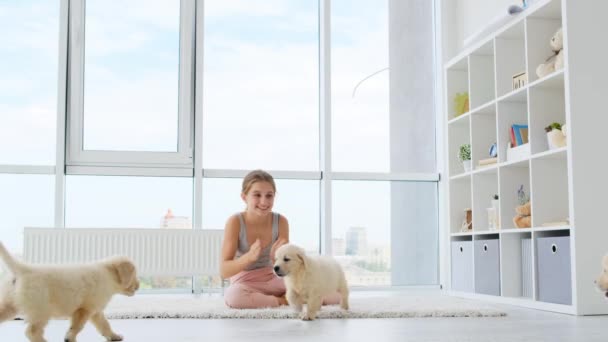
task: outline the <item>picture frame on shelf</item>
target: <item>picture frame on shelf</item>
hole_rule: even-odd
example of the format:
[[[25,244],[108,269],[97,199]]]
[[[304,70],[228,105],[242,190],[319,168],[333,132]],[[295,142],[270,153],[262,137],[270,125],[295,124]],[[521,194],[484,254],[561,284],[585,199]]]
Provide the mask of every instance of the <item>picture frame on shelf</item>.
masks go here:
[[[516,74],[512,76],[512,90],[516,90],[523,87],[527,84],[527,74],[525,71]]]

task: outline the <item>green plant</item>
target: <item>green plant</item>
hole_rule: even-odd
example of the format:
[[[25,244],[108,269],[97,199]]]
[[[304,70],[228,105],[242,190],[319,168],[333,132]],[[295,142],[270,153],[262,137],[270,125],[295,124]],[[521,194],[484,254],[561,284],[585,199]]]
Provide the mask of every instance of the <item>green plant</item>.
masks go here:
[[[561,124],[556,122],[554,122],[550,124],[551,125],[545,127],[545,131],[547,132],[551,132],[554,129],[561,130]]]
[[[471,160],[471,145],[469,144],[464,144],[460,146],[459,151],[459,156],[458,154],[459,159],[461,162],[469,160]]]

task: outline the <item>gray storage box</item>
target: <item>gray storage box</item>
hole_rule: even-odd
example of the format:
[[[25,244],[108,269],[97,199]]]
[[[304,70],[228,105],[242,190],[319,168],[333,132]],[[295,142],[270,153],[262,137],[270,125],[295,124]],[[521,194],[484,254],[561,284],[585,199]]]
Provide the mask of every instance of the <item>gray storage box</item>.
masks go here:
[[[499,240],[497,239],[474,240],[474,284],[475,284],[474,288],[476,293],[486,294],[500,296],[500,279],[499,248]]]
[[[452,290],[467,292],[473,292],[473,260],[472,241],[451,241],[451,278]]]
[[[561,236],[559,237],[539,237],[536,242],[536,246],[538,277],[538,298],[540,301],[570,305],[572,301],[571,274],[570,251],[570,236]]]

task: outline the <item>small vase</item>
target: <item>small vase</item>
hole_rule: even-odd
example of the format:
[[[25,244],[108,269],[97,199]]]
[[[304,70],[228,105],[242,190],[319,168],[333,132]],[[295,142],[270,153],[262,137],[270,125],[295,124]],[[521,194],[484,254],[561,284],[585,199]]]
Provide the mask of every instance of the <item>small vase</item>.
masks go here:
[[[495,227],[497,230],[500,226],[499,221],[499,200],[494,200],[494,199],[491,201],[492,207],[494,210]]]
[[[467,172],[471,171],[471,160],[464,160],[466,161],[462,161],[463,167],[464,167],[464,171]]]
[[[554,149],[566,146],[566,138],[562,132],[563,131],[556,129],[554,129],[549,132],[547,132],[547,136],[548,144],[549,149]]]

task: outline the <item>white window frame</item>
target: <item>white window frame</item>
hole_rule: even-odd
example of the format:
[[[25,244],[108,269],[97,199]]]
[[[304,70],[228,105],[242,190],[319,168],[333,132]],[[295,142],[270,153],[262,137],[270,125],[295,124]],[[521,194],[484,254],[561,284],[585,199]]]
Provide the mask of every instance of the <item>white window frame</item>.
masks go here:
[[[180,0],[180,46],[179,69],[178,120],[178,148],[176,152],[124,151],[83,150],[84,97],[85,33],[85,6],[86,0],[74,0],[69,2],[70,10],[69,43],[70,68],[69,82],[66,157],[66,170],[69,175],[73,166],[88,167],[146,167],[188,169],[193,169],[193,121],[194,107],[193,103],[194,85],[193,75],[194,67],[195,12],[195,0]],[[102,168],[95,168],[96,172],[102,170]],[[78,169],[82,174],[82,168]]]

